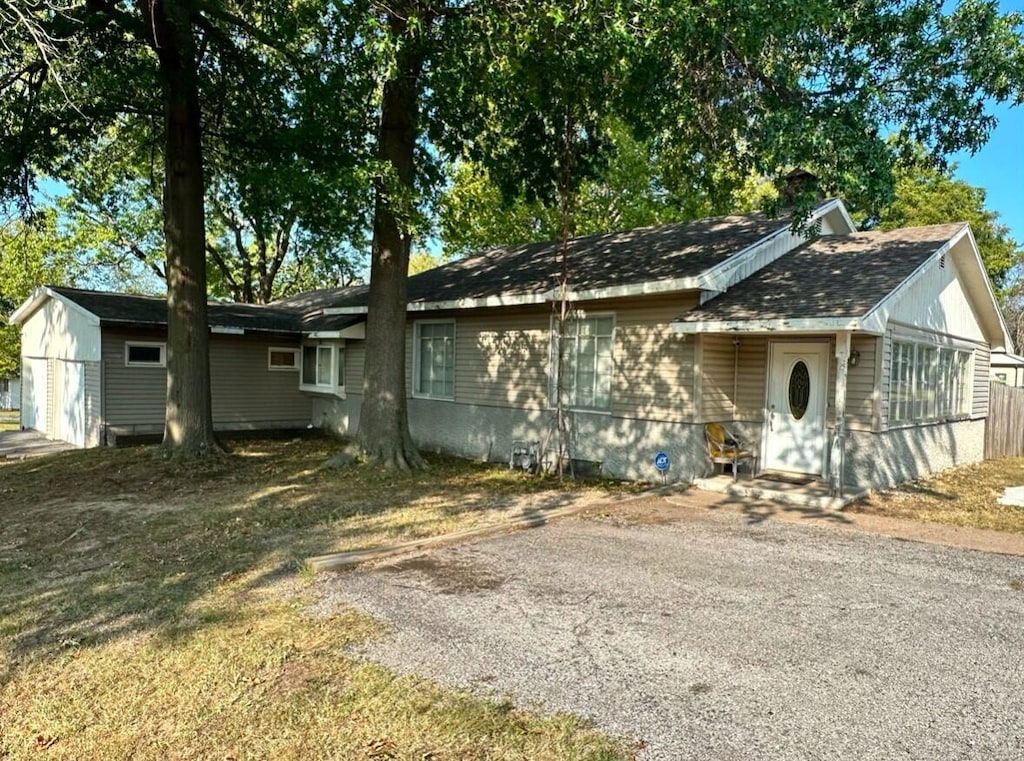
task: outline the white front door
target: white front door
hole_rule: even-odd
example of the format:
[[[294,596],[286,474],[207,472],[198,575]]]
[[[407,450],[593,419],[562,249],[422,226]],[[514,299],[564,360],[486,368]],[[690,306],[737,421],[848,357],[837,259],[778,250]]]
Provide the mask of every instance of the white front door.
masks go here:
[[[771,342],[770,350],[763,464],[764,469],[820,475],[824,475],[826,444],[826,411],[829,344],[824,342],[803,343]]]

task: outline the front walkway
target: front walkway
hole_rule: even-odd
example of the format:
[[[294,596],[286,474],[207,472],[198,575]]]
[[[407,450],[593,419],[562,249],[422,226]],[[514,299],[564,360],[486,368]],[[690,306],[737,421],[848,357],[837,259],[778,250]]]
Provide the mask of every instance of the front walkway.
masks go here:
[[[776,480],[769,475],[751,478],[749,474],[741,472],[738,481],[734,482],[730,474],[721,474],[706,478],[695,479],[694,484],[700,490],[750,499],[778,502],[825,510],[838,510],[866,495],[865,491],[850,489],[841,497],[830,496],[827,482],[815,479],[802,483],[798,481]]]
[[[64,451],[75,448],[70,444],[63,441],[57,441],[46,439],[42,432],[30,431],[14,431],[0,432],[0,459],[23,459],[27,457],[50,454]]]

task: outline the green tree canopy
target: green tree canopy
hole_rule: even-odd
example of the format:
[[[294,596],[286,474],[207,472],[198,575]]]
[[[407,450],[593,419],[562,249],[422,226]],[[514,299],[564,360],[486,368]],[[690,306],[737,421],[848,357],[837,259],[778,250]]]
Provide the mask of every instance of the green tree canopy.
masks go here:
[[[776,195],[773,184],[762,178],[717,177],[717,193],[690,186],[677,187],[672,184],[681,173],[677,168],[680,156],[659,156],[651,143],[638,140],[620,124],[606,130],[605,166],[600,174],[580,184],[574,214],[574,232],[579,235],[643,227],[671,222],[685,221],[713,215],[745,212],[764,208]],[[561,236],[561,216],[556,204],[539,198],[529,199],[523,194],[507,199],[482,166],[463,161],[453,169],[451,185],[443,193],[439,206],[439,228],[445,258],[462,256],[494,246],[552,240]]]
[[[947,13],[933,0],[681,3],[676,0],[560,2],[438,2],[402,0],[383,7],[376,36],[387,56],[376,145],[383,171],[376,185],[367,340],[369,349],[359,437],[373,459],[400,466],[418,463],[406,420],[402,338],[405,318],[405,280],[424,189],[437,186],[440,160],[469,160],[485,170],[505,198],[552,201],[601,173],[607,159],[605,127],[612,118],[661,155],[680,155],[674,186],[721,195],[720,179],[775,174],[780,167],[811,166],[826,189],[838,188],[866,211],[890,202],[897,155],[883,130],[894,124],[904,144],[922,144],[930,155],[941,156],[983,144],[994,121],[984,108],[988,101],[1024,100],[1024,51],[1019,14],[1001,15],[994,1],[966,0]],[[799,199],[803,211],[812,203],[810,196]]]
[[[1024,258],[1024,248],[1010,236],[1009,228],[999,222],[999,214],[985,207],[986,193],[983,188],[977,187],[955,177],[955,166],[942,169],[915,164],[898,168],[895,174],[894,196],[892,202],[881,210],[877,227],[883,230],[963,221],[969,223],[988,273],[997,291],[1007,286],[1014,268],[1019,266]]]
[[[365,104],[373,99],[373,76],[360,76],[353,61],[365,66],[379,57],[367,54],[354,37],[362,19],[312,0],[287,4],[225,0],[107,0],[72,3],[3,0],[0,4],[0,200],[16,198],[28,207],[38,178],[48,176],[80,187],[79,211],[88,216],[98,208],[113,215],[93,221],[110,228],[133,207],[145,217],[155,213],[142,191],[159,185],[164,265],[151,262],[165,274],[168,287],[168,397],[164,443],[167,452],[189,456],[215,450],[209,395],[206,302],[207,230],[230,237],[240,260],[221,267],[221,284],[247,292],[256,283],[265,293],[282,265],[278,255],[297,242],[296,225],[301,218],[303,233],[314,236],[328,231],[351,210],[356,191],[337,192],[336,180],[366,152],[344,135],[364,136]],[[206,202],[207,175],[222,182],[220,227],[207,225]],[[301,212],[286,200],[298,196],[310,200]],[[241,253],[262,249],[268,257],[252,259]],[[112,237],[131,240],[130,234],[117,229]],[[345,109],[358,107],[351,119]]]
[[[0,377],[20,376],[20,328],[8,324],[8,316],[28,298],[34,289],[44,284],[64,285],[80,282],[90,270],[95,274],[94,266],[81,256],[83,241],[61,227],[59,211],[51,207],[37,210],[30,220],[15,218],[0,223]]]

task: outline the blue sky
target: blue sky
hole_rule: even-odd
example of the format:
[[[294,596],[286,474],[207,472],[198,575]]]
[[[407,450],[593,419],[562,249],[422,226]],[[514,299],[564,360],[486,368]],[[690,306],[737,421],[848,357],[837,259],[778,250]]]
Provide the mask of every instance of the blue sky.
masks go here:
[[[1015,108],[1001,107],[994,110],[1000,120],[988,143],[976,155],[958,154],[953,158],[959,165],[955,176],[973,185],[984,188],[987,192],[985,207],[1000,214],[1000,221],[1011,229],[1011,235],[1019,244],[1024,245],[1024,105]]]
[[[1012,108],[1005,105],[992,109],[999,121],[987,144],[973,156],[961,153],[952,158],[959,164],[956,176],[972,185],[984,188],[987,192],[986,207],[1000,214],[1000,221],[1011,229],[1011,235],[1019,244],[1024,245],[1024,105]],[[1003,0],[999,4],[1003,12],[1017,11],[1024,12],[1024,0]]]

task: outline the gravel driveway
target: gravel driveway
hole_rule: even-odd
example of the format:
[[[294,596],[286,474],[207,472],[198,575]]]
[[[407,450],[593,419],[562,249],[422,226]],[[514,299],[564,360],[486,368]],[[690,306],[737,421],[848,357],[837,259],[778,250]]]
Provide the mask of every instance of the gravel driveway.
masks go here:
[[[681,509],[679,522],[634,526],[614,518],[579,518],[368,569],[324,577],[325,610],[339,604],[355,605],[389,624],[392,635],[364,650],[366,657],[397,669],[427,675],[442,684],[511,697],[520,705],[587,716],[607,731],[637,740],[641,759],[1024,759],[1024,559],[904,542],[857,532],[771,522],[757,523],[738,513]]]

